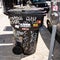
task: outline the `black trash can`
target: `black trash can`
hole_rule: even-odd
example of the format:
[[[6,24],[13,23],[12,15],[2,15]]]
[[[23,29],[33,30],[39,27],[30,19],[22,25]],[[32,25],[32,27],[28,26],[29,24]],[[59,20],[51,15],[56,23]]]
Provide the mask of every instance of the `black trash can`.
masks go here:
[[[38,34],[40,26],[42,26],[44,17],[46,14],[46,12],[42,6],[42,8],[38,6],[36,6],[31,2],[29,1],[31,0],[25,0],[27,1],[23,0],[3,0],[3,3],[5,10],[4,9],[5,13],[7,13],[10,20],[10,23],[13,29],[15,41],[15,45],[13,49],[13,53],[17,54],[18,55],[22,53],[26,54],[27,55],[33,54],[36,50],[36,47],[38,38]],[[38,5],[37,3],[36,5]]]
[[[45,12],[38,10],[23,10],[19,9],[21,10],[17,9],[12,9],[8,11],[9,16],[10,20],[10,23],[13,29],[14,33],[14,35],[16,43],[14,49],[13,47],[13,51],[15,54],[19,54],[23,52],[24,54],[28,55],[33,54],[36,50],[36,48],[38,37],[39,28],[41,25],[45,15]]]

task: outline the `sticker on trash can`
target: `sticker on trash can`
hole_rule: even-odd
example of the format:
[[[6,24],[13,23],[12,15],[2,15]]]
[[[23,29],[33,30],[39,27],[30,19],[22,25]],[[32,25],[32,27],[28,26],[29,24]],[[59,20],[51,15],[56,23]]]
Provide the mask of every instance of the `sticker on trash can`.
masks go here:
[[[33,27],[38,27],[38,24],[33,24]]]
[[[37,23],[40,24],[41,22],[41,20],[37,20]]]
[[[31,24],[27,23],[22,23],[21,22],[20,27],[31,27]]]
[[[22,28],[22,30],[29,30],[29,28]]]

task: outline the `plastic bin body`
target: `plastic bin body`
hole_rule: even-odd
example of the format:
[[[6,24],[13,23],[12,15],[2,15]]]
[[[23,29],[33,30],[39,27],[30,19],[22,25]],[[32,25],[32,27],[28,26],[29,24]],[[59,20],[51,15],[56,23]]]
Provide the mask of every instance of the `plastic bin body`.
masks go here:
[[[9,14],[10,22],[14,32],[15,42],[16,40],[16,46],[22,47],[24,54],[28,54],[26,55],[32,54],[36,51],[36,47],[38,38],[39,27],[40,27],[44,18],[44,14],[40,13],[42,12],[36,13],[36,10],[35,12],[31,11],[33,12],[29,11],[24,12],[26,11],[19,12],[21,11],[18,11],[14,10],[16,11],[12,10],[8,12]]]
[[[40,6],[36,6],[34,5],[38,5],[42,3],[43,2],[39,3],[33,4],[34,3],[30,4],[32,3],[27,3],[28,0],[20,0],[19,4],[17,1],[19,0],[3,0],[4,10],[4,11],[6,15],[6,12],[9,17],[11,26],[12,26],[14,34],[15,42],[15,47],[13,48],[13,52],[16,54],[20,54],[22,52],[25,54],[29,55],[34,53],[36,51],[36,47],[38,38],[38,34],[40,26],[42,26],[44,17],[46,14],[45,8],[43,8],[46,7],[45,4],[45,1],[44,4],[43,4]],[[44,7],[42,7],[42,5],[44,6]]]

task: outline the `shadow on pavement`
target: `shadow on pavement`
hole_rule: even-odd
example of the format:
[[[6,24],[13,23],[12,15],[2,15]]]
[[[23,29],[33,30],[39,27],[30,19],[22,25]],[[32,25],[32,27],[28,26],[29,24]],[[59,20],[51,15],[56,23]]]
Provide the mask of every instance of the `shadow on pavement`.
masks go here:
[[[44,42],[48,49],[49,49],[50,45],[51,34],[49,32],[45,26],[42,26],[39,31],[42,38]]]
[[[50,38],[51,40],[51,35],[47,28],[44,26],[42,26],[39,31],[44,42],[48,49],[50,49],[50,40],[51,42]],[[56,40],[54,51],[54,60],[60,60],[60,45]]]

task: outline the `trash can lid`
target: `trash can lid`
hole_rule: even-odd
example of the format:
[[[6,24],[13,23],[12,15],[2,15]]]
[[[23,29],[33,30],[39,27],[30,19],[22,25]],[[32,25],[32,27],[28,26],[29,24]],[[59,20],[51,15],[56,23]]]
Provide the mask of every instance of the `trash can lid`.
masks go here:
[[[40,10],[43,8],[36,8],[26,9],[28,8],[24,9],[20,9],[16,8],[17,9],[12,9],[8,10],[9,15],[45,15],[46,13],[46,11]]]

